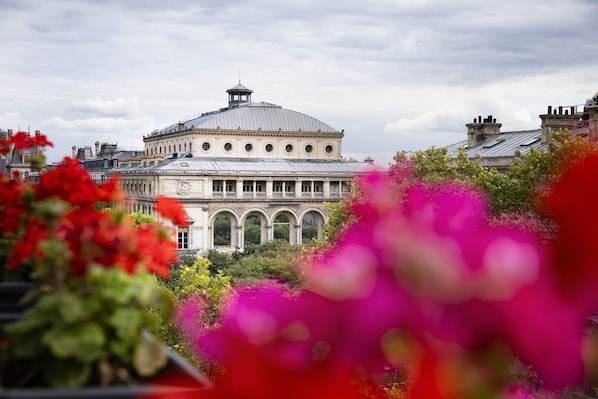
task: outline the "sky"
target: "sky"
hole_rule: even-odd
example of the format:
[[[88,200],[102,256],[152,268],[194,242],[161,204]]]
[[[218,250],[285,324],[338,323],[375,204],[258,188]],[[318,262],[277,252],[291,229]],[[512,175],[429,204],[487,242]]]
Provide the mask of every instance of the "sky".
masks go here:
[[[413,151],[442,146],[466,139],[466,127],[475,117],[493,115],[506,131],[537,129],[548,106],[581,106],[598,91],[597,0],[331,0],[198,0],[194,1],[90,0],[0,0],[0,130],[41,130],[56,146],[45,152],[50,163],[71,155],[73,148],[109,142],[126,149],[143,149],[143,136],[194,114],[216,110],[227,105],[227,90],[240,82],[254,91],[252,101],[265,101],[312,116],[345,133],[342,150],[344,157],[361,160],[370,155],[380,166],[388,165],[396,151]]]

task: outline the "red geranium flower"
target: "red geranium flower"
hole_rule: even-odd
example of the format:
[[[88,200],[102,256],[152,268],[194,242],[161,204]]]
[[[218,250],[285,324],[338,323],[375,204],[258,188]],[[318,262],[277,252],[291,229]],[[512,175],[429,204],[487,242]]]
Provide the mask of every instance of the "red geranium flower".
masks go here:
[[[159,195],[156,201],[156,206],[157,210],[162,216],[172,220],[176,224],[182,227],[187,227],[188,225],[187,216],[181,204],[177,201],[165,196]]]

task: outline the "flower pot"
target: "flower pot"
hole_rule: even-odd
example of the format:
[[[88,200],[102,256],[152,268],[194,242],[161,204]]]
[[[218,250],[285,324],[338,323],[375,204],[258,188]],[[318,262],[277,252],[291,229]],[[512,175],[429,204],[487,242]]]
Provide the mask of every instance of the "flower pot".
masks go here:
[[[22,299],[32,286],[33,285],[29,283],[5,282],[0,283],[0,339],[5,337],[4,326],[13,322],[20,318],[23,311],[26,306],[21,303]]]
[[[90,398],[99,399],[128,399],[137,398],[141,399],[152,398],[188,398],[195,397],[198,393],[211,387],[211,381],[182,357],[168,348],[168,362],[166,367],[160,371],[157,375],[146,381],[142,381],[135,385],[109,386],[87,386],[73,389],[63,388],[5,388],[0,374],[0,399],[40,399],[53,398],[76,399]]]

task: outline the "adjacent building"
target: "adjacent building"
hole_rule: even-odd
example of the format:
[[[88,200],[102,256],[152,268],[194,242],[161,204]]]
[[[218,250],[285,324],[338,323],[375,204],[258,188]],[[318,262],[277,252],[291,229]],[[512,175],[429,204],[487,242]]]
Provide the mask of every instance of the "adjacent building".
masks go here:
[[[547,112],[539,116],[541,120],[541,125],[539,129],[519,131],[500,132],[501,124],[491,115],[483,119],[480,115],[470,123],[466,124],[467,130],[467,139],[453,144],[446,147],[449,155],[456,157],[463,149],[470,159],[477,159],[484,167],[492,167],[502,171],[507,170],[515,158],[525,156],[533,148],[546,149],[552,132],[561,129],[568,129],[575,135],[583,136],[594,141],[598,140],[598,92],[592,98],[587,100],[583,106],[548,106]]]

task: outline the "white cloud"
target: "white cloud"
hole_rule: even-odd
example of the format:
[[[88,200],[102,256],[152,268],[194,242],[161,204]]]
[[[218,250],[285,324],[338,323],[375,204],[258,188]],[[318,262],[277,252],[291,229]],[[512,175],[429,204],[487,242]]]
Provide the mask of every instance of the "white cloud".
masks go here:
[[[585,0],[500,0],[407,1],[381,0],[326,2],[311,0],[296,2],[223,0],[160,2],[127,1],[57,0],[51,2],[21,1],[1,1],[0,52],[7,55],[0,64],[3,94],[0,99],[0,129],[28,126],[48,132],[59,149],[116,138],[140,141],[143,134],[176,122],[181,116],[214,110],[227,104],[225,90],[235,85],[240,71],[243,83],[254,90],[254,100],[271,102],[309,114],[338,129],[345,129],[343,148],[347,153],[388,153],[445,144],[465,136],[465,124],[478,115],[493,115],[502,123],[504,131],[539,127],[538,115],[549,105],[581,104],[597,90],[594,70],[598,62],[598,44],[586,31],[598,14],[598,2]]]
[[[402,135],[410,135],[420,133],[430,133],[442,131],[453,131],[460,128],[464,124],[464,120],[462,114],[439,110],[441,111],[427,112],[410,119],[406,118],[402,118],[394,122],[385,123],[384,130],[392,133],[398,133]]]
[[[104,100],[98,97],[93,98],[88,98],[84,100],[75,100],[73,103],[73,109],[80,112],[96,114],[109,117],[122,117],[134,115],[138,115],[140,113],[139,100],[137,97],[126,98],[119,98],[115,100]]]

